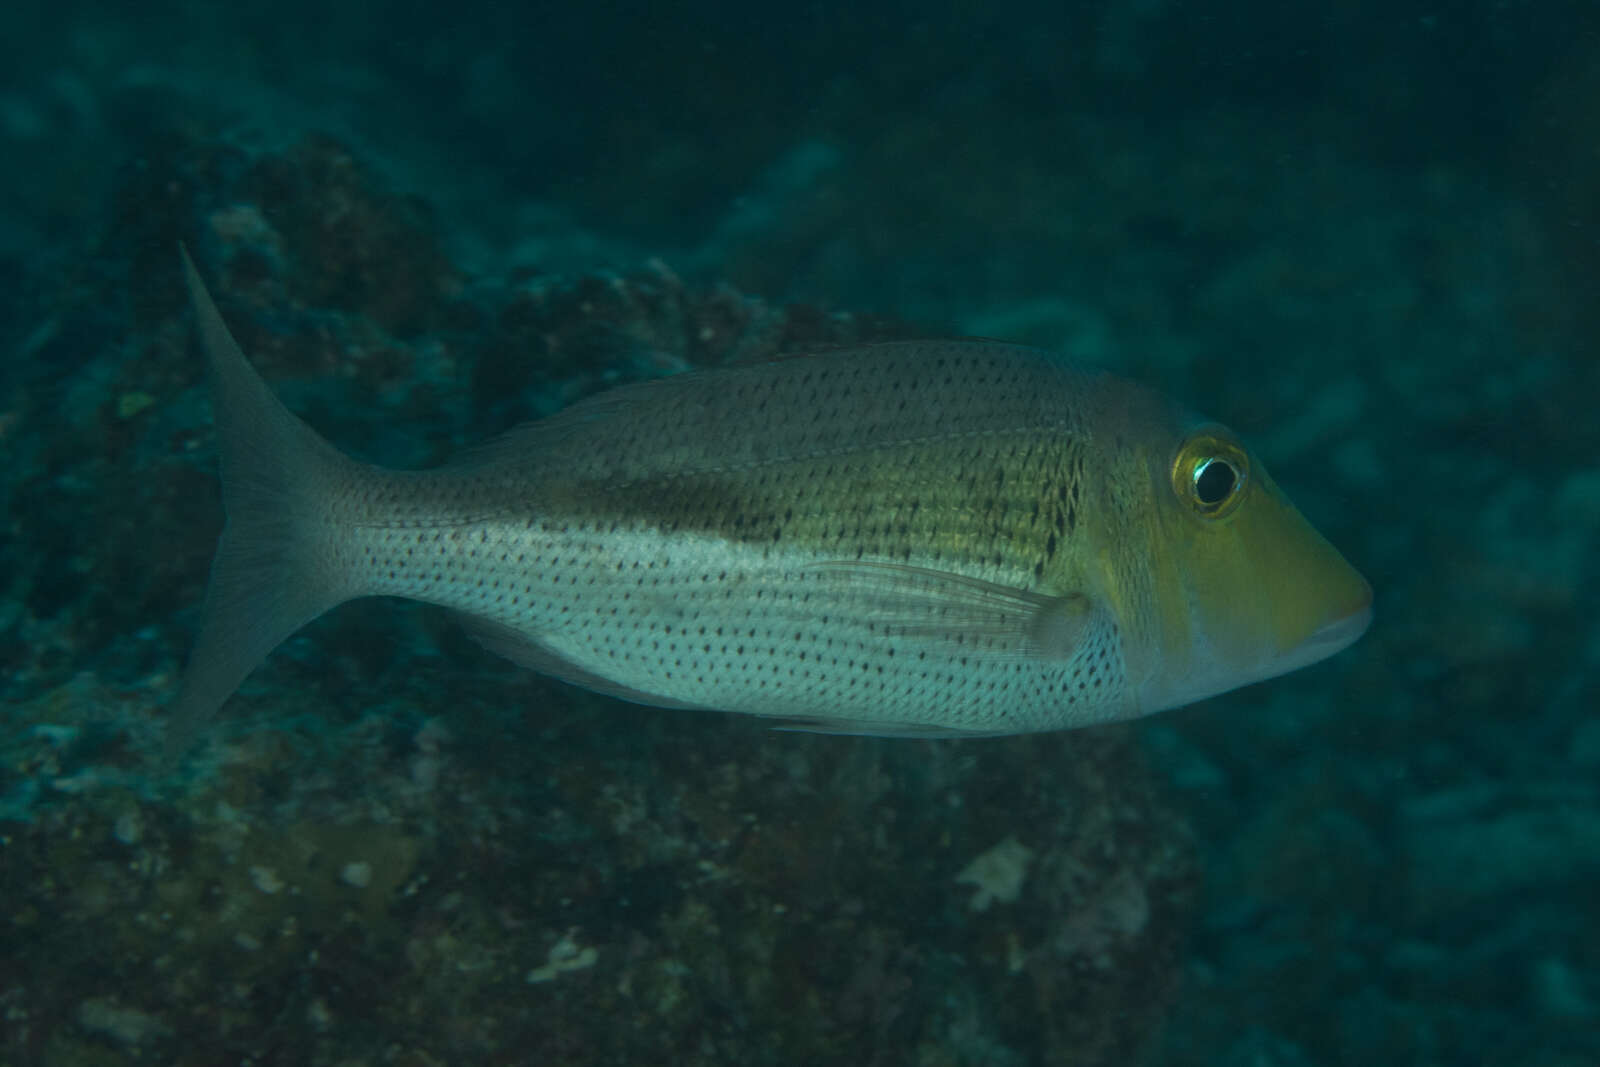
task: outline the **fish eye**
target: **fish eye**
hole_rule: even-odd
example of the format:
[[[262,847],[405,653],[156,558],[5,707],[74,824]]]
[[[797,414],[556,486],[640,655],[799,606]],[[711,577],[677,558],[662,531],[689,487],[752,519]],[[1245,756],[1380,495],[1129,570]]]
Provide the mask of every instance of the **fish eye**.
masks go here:
[[[1198,461],[1193,476],[1194,497],[1203,505],[1209,507],[1218,507],[1234,492],[1238,482],[1238,474],[1226,460],[1219,457],[1209,457]]]
[[[1232,435],[1220,427],[1210,426],[1192,435],[1180,446],[1172,468],[1172,485],[1180,499],[1202,518],[1215,519],[1230,513],[1242,499],[1248,482],[1249,464],[1247,453]]]

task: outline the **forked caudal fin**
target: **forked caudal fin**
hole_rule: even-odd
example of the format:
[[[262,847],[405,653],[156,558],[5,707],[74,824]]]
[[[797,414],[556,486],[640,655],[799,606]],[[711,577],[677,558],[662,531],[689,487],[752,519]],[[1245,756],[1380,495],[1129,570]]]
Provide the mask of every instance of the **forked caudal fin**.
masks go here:
[[[184,271],[208,365],[226,521],[213,562],[198,635],[168,726],[167,757],[181,756],[202,724],[274,647],[299,628],[352,594],[318,555],[316,530],[329,522],[325,503],[332,487],[357,467],[284,407],[252,367],[229,332],[187,252],[180,247]]]

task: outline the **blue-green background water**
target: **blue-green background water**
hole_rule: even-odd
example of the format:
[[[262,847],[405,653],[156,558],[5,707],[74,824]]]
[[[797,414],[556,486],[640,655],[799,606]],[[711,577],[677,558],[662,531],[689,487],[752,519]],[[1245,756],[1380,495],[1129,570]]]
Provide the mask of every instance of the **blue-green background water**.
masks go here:
[[[1124,884],[1061,874],[1082,821],[1050,774],[1082,778],[1102,742],[1028,738],[991,746],[798,738],[600,701],[503,669],[432,613],[380,604],[345,609],[281,650],[231,707],[209,757],[175,782],[142,771],[191,633],[218,516],[197,353],[191,351],[172,246],[191,241],[233,324],[289,404],[368,459],[420,464],[608,382],[687,366],[729,321],[744,340],[965,333],[1040,344],[1146,381],[1235,426],[1378,592],[1373,631],[1335,661],[1123,730],[1142,770],[1118,842],[1173,841],[1171,957],[1138,955],[1173,985],[1127,982],[1104,1002],[1166,1022],[1137,1052],[1159,1065],[1586,1064],[1600,1062],[1600,285],[1600,13],[1592,3],[1140,3],[683,6],[10,4],[0,16],[0,711],[1,1062],[644,1062],[644,1035],[663,1034],[662,1061],[916,1063],[1117,1062],[1082,1033],[1045,1029],[1111,980],[1074,954],[1082,906],[1050,886]],[[1017,900],[975,914],[954,875],[1007,835],[1041,856]],[[587,948],[594,962],[530,983],[528,973]],[[791,947],[833,931],[845,947],[818,959]],[[825,1038],[782,1027],[782,1014],[829,1019]],[[1039,785],[1012,798],[993,783],[1020,771]]]

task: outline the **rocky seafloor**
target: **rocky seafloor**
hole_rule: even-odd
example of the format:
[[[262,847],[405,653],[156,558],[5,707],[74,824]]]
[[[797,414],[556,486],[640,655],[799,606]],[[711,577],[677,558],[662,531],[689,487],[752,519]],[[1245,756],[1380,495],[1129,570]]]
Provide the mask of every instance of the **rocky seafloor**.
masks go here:
[[[663,266],[634,276],[467,279],[448,262],[417,206],[387,191],[339,144],[319,137],[280,153],[250,154],[215,138],[174,134],[123,186],[96,277],[79,280],[61,313],[117,339],[121,357],[96,361],[93,384],[24,392],[13,414],[12,455],[29,473],[11,480],[8,561],[16,588],[0,807],[8,922],[0,950],[5,1062],[296,1063],[1121,1063],[1147,1043],[1174,990],[1196,880],[1192,843],[1125,729],[968,745],[776,734],[740,719],[621,705],[497,662],[434,613],[377,601],[341,610],[293,639],[246,686],[189,761],[162,764],[163,707],[191,633],[220,516],[201,372],[177,270],[178,241],[192,247],[240,341],[293,405],[342,445],[389,462],[426,462],[470,439],[464,427],[503,426],[618,380],[906,331],[888,322],[770,305],[720,286],[688,287]],[[41,342],[41,365],[71,358],[78,340],[66,329]]]

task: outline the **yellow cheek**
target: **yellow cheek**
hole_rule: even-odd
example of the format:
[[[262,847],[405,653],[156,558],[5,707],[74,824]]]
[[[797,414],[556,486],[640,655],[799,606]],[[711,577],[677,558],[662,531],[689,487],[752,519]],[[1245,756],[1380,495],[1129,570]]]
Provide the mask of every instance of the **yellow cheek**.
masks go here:
[[[1212,644],[1239,658],[1286,652],[1299,646],[1327,623],[1358,611],[1370,601],[1370,590],[1364,580],[1269,481],[1256,484],[1235,514],[1202,530],[1195,543],[1190,584],[1196,611],[1207,619],[1207,632]]]

